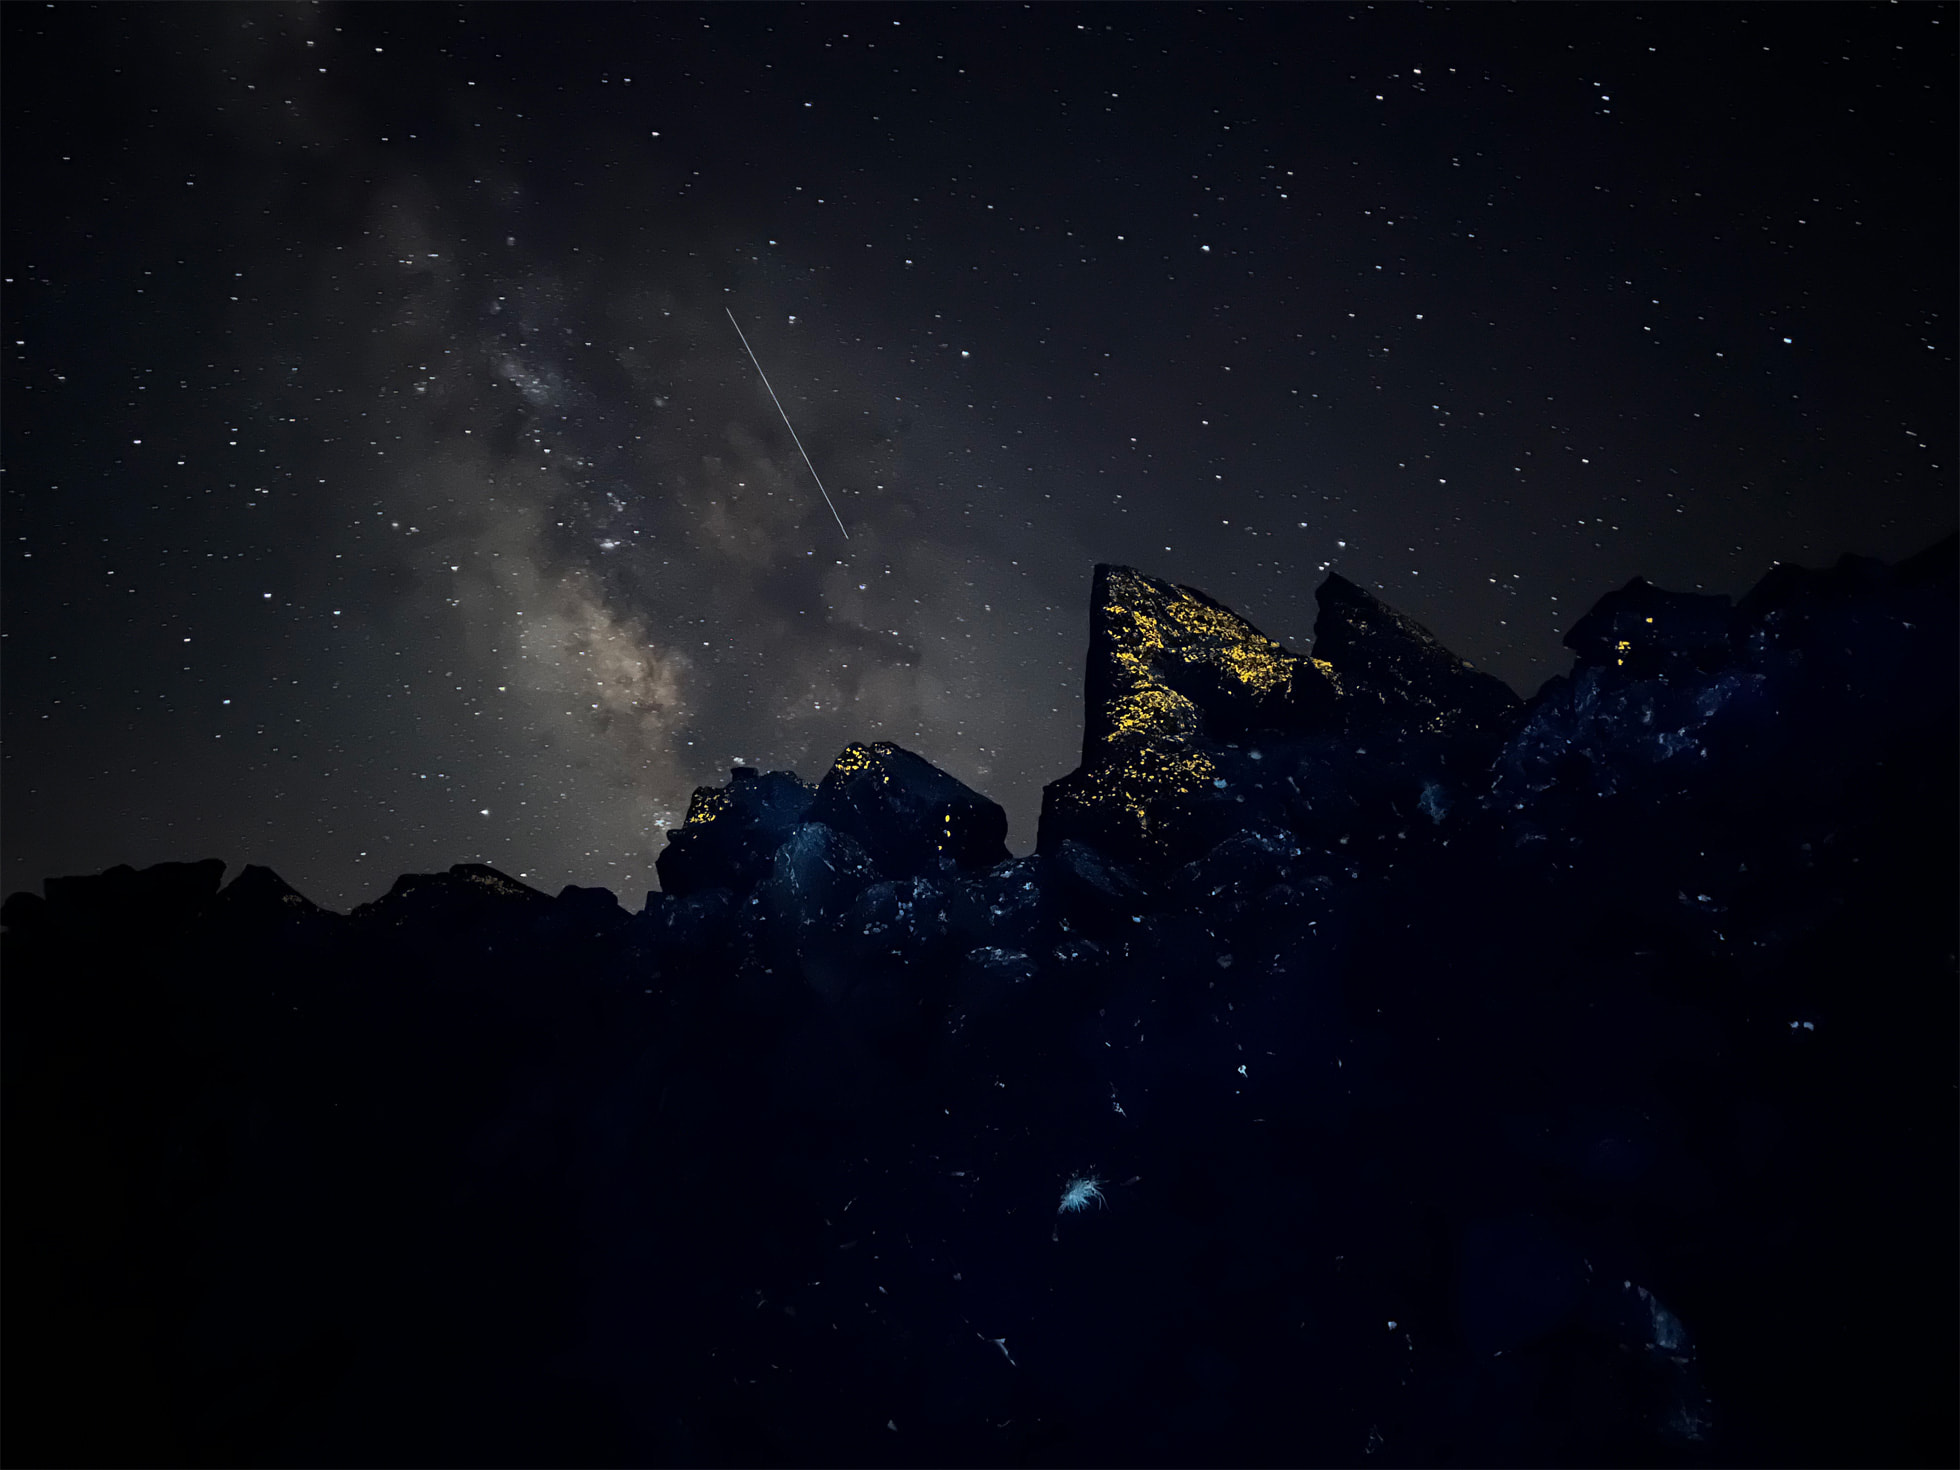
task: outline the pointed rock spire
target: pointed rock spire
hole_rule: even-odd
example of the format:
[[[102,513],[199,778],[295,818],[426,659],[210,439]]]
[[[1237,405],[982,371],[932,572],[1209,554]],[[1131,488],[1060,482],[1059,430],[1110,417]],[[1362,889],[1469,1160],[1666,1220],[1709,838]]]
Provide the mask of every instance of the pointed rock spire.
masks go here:
[[[1331,668],[1342,699],[1345,727],[1354,734],[1390,728],[1442,735],[1502,734],[1522,709],[1522,701],[1507,685],[1446,649],[1428,629],[1344,577],[1331,573],[1317,591],[1314,658]]]
[[[1038,849],[1054,853],[1066,839],[1083,842],[1148,875],[1189,860],[1253,824],[1261,808],[1346,806],[1349,765],[1339,752],[1356,737],[1416,738],[1453,745],[1469,737],[1494,745],[1522,706],[1507,685],[1460,660],[1421,626],[1342,577],[1330,577],[1321,589],[1314,655],[1296,655],[1202,591],[1147,576],[1127,566],[1097,566],[1092,594],[1082,765],[1045,789]]]

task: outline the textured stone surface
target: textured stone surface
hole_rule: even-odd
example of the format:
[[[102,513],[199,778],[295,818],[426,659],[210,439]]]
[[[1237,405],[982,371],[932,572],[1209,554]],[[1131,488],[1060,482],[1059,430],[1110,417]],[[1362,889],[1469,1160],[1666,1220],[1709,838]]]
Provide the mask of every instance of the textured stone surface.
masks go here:
[[[1101,765],[1108,751],[1138,739],[1175,744],[1222,744],[1254,731],[1300,732],[1334,727],[1334,691],[1324,667],[1292,653],[1201,591],[1153,578],[1126,566],[1098,565],[1092,584],[1089,644],[1085,673],[1085,724],[1082,765]]]
[[[1514,722],[1523,702],[1501,680],[1480,671],[1448,650],[1424,627],[1338,574],[1330,574],[1316,592],[1318,605],[1313,652],[1316,663],[1328,667],[1337,690],[1343,729],[1352,734],[1395,731],[1445,736],[1502,736]]]
[[[774,854],[807,814],[816,792],[792,772],[757,773],[750,767],[735,767],[725,786],[696,788],[682,827],[668,833],[669,842],[655,860],[663,891],[678,897],[716,887],[744,895],[768,874]]]
[[[1418,625],[1344,579],[1331,576],[1321,588],[1314,657],[1296,656],[1205,594],[1120,567],[1098,567],[1092,600],[1085,694],[1087,717],[1082,765],[1044,790],[1038,847],[1051,853],[1066,839],[1087,843],[1151,879],[1161,879],[1189,857],[1263,821],[1261,813],[1279,804],[1295,809],[1294,824],[1311,831],[1347,820],[1350,813],[1392,800],[1386,785],[1415,783],[1398,795],[1412,802],[1453,763],[1459,773],[1485,762],[1522,716],[1522,702],[1499,680],[1470,668]]]
[[[1002,807],[915,754],[887,741],[849,745],[838,757],[820,785],[808,817],[855,839],[887,877],[907,877],[938,871],[944,862],[961,869],[982,869],[1006,859],[1007,818]]]

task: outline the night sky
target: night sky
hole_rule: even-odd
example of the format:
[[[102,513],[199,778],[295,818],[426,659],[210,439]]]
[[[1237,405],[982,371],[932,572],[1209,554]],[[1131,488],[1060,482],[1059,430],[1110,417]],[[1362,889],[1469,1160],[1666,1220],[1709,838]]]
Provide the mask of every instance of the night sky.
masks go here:
[[[1076,764],[1091,566],[1105,560],[1202,588],[1302,652],[1323,572],[1338,568],[1528,695],[1570,663],[1559,636],[1600,594],[1640,573],[1667,587],[1742,593],[1774,562],[1910,555],[1955,525],[1956,7],[1365,7],[46,6],[12,3],[4,23],[4,889],[58,874],[210,856],[269,865],[318,903],[346,909],[405,873],[482,860],[540,886],[604,884],[636,908],[693,788],[741,762],[819,777],[852,739],[897,740],[1004,804],[1014,852],[1032,849],[1040,788]],[[845,538],[729,318],[732,311],[849,532]]]

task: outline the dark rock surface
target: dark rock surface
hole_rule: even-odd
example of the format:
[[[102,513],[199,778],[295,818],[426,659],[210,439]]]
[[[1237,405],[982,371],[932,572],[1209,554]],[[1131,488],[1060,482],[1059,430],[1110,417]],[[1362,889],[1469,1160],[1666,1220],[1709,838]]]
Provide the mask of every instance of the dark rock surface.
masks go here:
[[[1005,810],[918,756],[886,741],[847,746],[821,783],[808,816],[855,840],[886,877],[910,877],[940,871],[946,862],[962,870],[982,870],[1007,859]]]
[[[678,897],[718,887],[736,891],[748,891],[768,873],[774,854],[804,818],[816,796],[811,787],[792,772],[759,773],[748,767],[735,767],[726,786],[696,788],[682,828],[668,832],[669,842],[655,860],[663,892]]]
[[[545,894],[480,864],[409,877],[347,916],[319,909],[265,868],[192,862],[55,880],[0,907],[8,1461],[26,1464],[1954,1464],[1960,1064],[1956,1065],[1956,548],[1952,539],[1905,563],[1776,569],[1738,603],[1629,583],[1572,626],[1573,669],[1522,702],[1360,588],[1329,579],[1311,658],[1292,654],[1201,593],[1110,566],[1094,582],[1083,766],[1049,788],[1036,853],[1010,858],[997,805],[893,745],[850,746],[820,784],[744,770],[697,794],[639,913],[602,888]]]
[[[1321,585],[1314,656],[1295,655],[1198,590],[1166,583],[1124,567],[1098,566],[1091,603],[1091,639],[1085,683],[1086,730],[1082,765],[1044,790],[1038,848],[1047,853],[1068,839],[1087,843],[1148,878],[1160,879],[1195,853],[1278,820],[1296,832],[1335,841],[1358,824],[1379,825],[1418,807],[1448,804],[1463,781],[1480,782],[1504,738],[1521,720],[1524,706],[1506,686],[1450,653],[1425,629],[1338,575]]]
[[[1429,631],[1338,574],[1330,574],[1316,593],[1320,611],[1315,624],[1314,657],[1331,668],[1345,731],[1356,736],[1379,731],[1420,730],[1431,734],[1468,736],[1482,731],[1501,738],[1522,703],[1503,681],[1481,672],[1443,647]]]
[[[202,914],[217,896],[225,867],[223,860],[211,859],[194,862],[165,862],[140,871],[121,864],[100,874],[50,878],[44,885],[48,917],[69,931],[102,934],[132,924],[160,935],[174,935]]]

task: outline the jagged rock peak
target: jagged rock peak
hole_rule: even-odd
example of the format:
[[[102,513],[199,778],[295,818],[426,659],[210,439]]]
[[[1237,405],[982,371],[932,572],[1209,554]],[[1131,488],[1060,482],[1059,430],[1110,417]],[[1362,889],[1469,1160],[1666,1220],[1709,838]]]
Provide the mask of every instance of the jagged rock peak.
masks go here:
[[[762,774],[747,766],[736,766],[725,786],[696,788],[682,827],[668,832],[669,842],[655,859],[662,891],[679,897],[716,888],[746,893],[768,875],[774,854],[808,813],[816,794],[814,788],[791,771],[774,771]]]
[[[1331,573],[1316,591],[1318,611],[1313,652],[1318,666],[1330,671],[1342,701],[1346,728],[1357,733],[1386,727],[1448,736],[1478,732],[1500,733],[1522,708],[1522,701],[1507,685],[1448,650],[1428,629],[1344,577]]]
[[[1408,742],[1422,744],[1439,769],[1449,746],[1466,770],[1495,749],[1523,706],[1511,689],[1446,650],[1427,630],[1341,577],[1322,585],[1314,656],[1296,655],[1202,592],[1116,566],[1098,566],[1092,596],[1082,765],[1044,790],[1038,850],[1051,853],[1065,840],[1079,841],[1157,878],[1256,822],[1259,804],[1276,801],[1302,827],[1340,820],[1361,800],[1395,800],[1356,764],[1374,745],[1377,763]]]
[[[888,741],[847,745],[822,781],[806,817],[854,839],[887,878],[902,878],[937,872],[944,861],[966,870],[984,869],[1007,859],[1005,809],[918,755]]]
[[[656,860],[663,892],[678,897],[719,889],[746,895],[771,876],[778,854],[804,824],[817,823],[847,838],[868,856],[882,876],[895,879],[936,872],[946,863],[965,870],[982,869],[1006,859],[1006,813],[999,805],[914,753],[887,741],[847,745],[817,788],[788,771],[760,774],[748,767],[734,767],[727,785],[696,789],[684,825],[668,834],[670,840]]]
[[[309,917],[327,912],[295,889],[273,870],[262,865],[248,864],[217,896],[213,911],[227,919],[251,917]]]
[[[441,923],[468,923],[517,909],[543,907],[551,902],[549,895],[485,864],[455,864],[445,873],[400,875],[382,898],[357,906],[350,917],[366,922],[398,925],[418,921]]]
[[[1095,569],[1091,601],[1091,633],[1085,681],[1084,765],[1098,764],[1111,746],[1134,736],[1156,742],[1232,738],[1255,729],[1303,731],[1332,724],[1335,693],[1325,665],[1293,653],[1202,591],[1153,578],[1126,566],[1099,564]]]
[[[1565,635],[1562,642],[1577,655],[1576,669],[1613,667],[1637,678],[1689,666],[1709,673],[1729,663],[1740,622],[1727,595],[1669,592],[1638,576],[1623,587],[1602,597]]]

